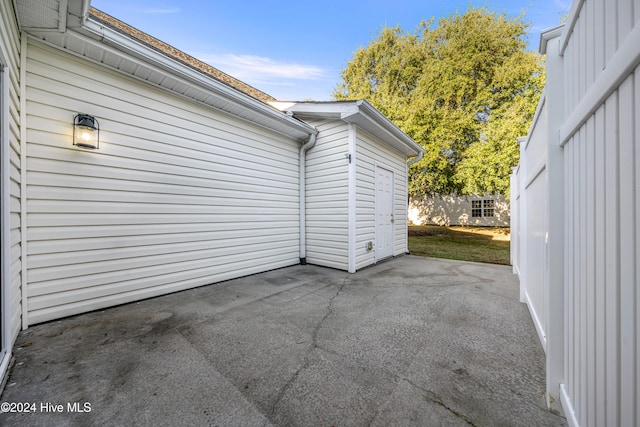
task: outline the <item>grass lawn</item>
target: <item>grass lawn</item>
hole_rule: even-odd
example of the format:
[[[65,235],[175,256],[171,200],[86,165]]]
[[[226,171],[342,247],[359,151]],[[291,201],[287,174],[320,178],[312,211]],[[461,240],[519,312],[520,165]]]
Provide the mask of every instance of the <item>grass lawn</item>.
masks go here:
[[[408,237],[408,245],[410,253],[415,255],[469,261],[510,265],[510,228],[494,227],[447,227],[431,225],[423,226],[409,226]]]

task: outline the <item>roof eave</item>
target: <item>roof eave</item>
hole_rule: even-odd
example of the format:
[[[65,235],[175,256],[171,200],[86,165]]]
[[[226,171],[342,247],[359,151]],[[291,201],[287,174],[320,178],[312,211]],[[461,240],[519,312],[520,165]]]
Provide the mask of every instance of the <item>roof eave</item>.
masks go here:
[[[288,116],[266,104],[201,72],[150,47],[89,16],[85,23],[77,32],[85,35],[110,47],[134,57],[139,60],[158,68],[172,75],[176,75],[189,82],[201,91],[220,97],[229,103],[229,108],[219,108],[236,116],[238,108],[251,110],[259,115],[262,119],[254,121],[255,123],[299,140],[305,140],[315,131],[311,126],[296,119]]]
[[[27,34],[45,43],[67,52],[101,64],[106,67],[137,78],[134,74],[104,62],[104,58],[99,57],[99,52],[108,52],[134,62],[163,75],[176,78],[192,87],[189,98],[276,132],[300,141],[305,141],[315,132],[314,128],[292,117],[287,116],[258,99],[178,60],[107,24],[92,17],[89,0],[67,0],[59,2],[57,9],[36,7],[39,3],[23,3],[16,9],[21,27]],[[87,48],[97,55],[92,57],[86,53]],[[172,87],[162,87],[169,91],[173,91]],[[211,99],[211,102],[203,102],[202,99]],[[185,93],[175,93],[185,97]]]
[[[84,24],[89,14],[90,6],[90,0],[60,0],[57,2],[40,3],[32,0],[26,1],[15,0],[14,3],[20,29],[31,33],[56,31],[61,33],[65,32],[68,28],[75,28]]]
[[[407,148],[402,151],[409,157],[424,153],[424,149],[390,120],[366,100],[358,100],[357,104],[362,115],[368,119],[372,124],[399,141]]]
[[[343,120],[356,125],[368,132],[375,135],[384,135],[386,143],[400,151],[408,157],[412,157],[424,153],[424,149],[366,100],[356,101],[299,102],[270,102],[274,107],[297,115],[302,118],[311,117]]]

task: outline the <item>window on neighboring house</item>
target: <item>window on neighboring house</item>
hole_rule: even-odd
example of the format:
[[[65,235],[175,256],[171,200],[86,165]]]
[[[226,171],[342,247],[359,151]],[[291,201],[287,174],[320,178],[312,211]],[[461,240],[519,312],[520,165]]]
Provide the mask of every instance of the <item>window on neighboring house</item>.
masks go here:
[[[488,199],[484,200],[478,200],[472,201],[472,217],[476,218],[485,217],[493,217],[494,213],[495,203],[493,199]]]
[[[493,198],[488,200],[484,200],[483,203],[484,213],[483,211],[483,216],[488,217],[493,217],[494,215],[494,202]]]
[[[482,217],[482,201],[480,200],[478,201],[472,201],[472,217]]]

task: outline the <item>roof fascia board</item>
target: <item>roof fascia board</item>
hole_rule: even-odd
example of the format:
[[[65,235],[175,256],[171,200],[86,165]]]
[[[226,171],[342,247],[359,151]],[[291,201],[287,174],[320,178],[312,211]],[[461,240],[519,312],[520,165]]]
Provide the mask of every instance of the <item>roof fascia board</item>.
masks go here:
[[[294,118],[286,116],[280,111],[218,81],[149,47],[105,25],[94,20],[89,16],[84,25],[78,29],[78,33],[85,33],[91,39],[98,40],[106,45],[130,55],[142,61],[155,66],[171,74],[177,75],[207,91],[222,97],[232,103],[251,110],[269,119],[284,123],[295,132],[291,135],[297,138],[305,138],[315,132],[314,128],[309,125]],[[298,135],[301,131],[305,136]]]
[[[308,116],[326,118],[337,118],[357,125],[370,133],[379,133],[385,135],[399,144],[389,144],[402,146],[401,151],[410,156],[414,156],[424,151],[422,147],[414,141],[385,116],[366,100],[359,100],[357,101],[317,102],[276,102],[270,103],[277,108],[294,113],[303,117]]]
[[[366,120],[373,128],[378,130],[396,140],[406,147],[405,154],[412,156],[418,155],[420,152],[424,152],[424,149],[414,141],[392,122],[371,104],[365,100],[360,100],[355,102],[358,108],[358,113],[342,117],[346,121],[355,121],[356,116],[360,116]]]
[[[276,101],[274,102],[270,102],[271,105],[280,110],[287,111],[304,116],[306,112],[313,117],[340,118],[344,115],[356,114],[359,110],[359,107],[353,102],[298,102]]]
[[[67,28],[76,28],[84,25],[89,15],[91,4],[91,0],[68,0],[67,15]]]
[[[376,135],[384,141],[390,146],[405,154],[407,157],[414,156],[419,154],[419,150],[415,149],[411,149],[409,145],[391,132],[390,132],[388,128],[375,121],[371,117],[364,114],[354,114],[342,118],[345,122],[353,124],[364,131],[373,135]]]

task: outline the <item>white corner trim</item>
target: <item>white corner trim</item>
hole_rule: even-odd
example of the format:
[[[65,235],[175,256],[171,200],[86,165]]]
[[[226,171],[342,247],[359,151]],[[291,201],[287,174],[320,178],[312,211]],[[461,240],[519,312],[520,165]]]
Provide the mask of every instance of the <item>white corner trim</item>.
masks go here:
[[[0,382],[4,376],[10,360],[12,352],[11,298],[10,251],[10,198],[9,155],[10,149],[9,136],[10,98],[9,89],[10,85],[8,57],[0,45],[0,103],[0,139],[2,143],[0,147],[2,163],[0,165],[1,204],[0,215],[2,216],[1,231],[2,258],[0,259],[2,276],[0,280],[1,285],[0,292],[0,310],[2,329],[0,335],[2,342],[0,342]]]
[[[26,107],[26,81],[27,43],[27,34],[23,31],[21,34],[20,81],[20,142],[20,177],[21,175],[20,189],[21,219],[20,217],[21,273],[21,307],[22,329],[28,329],[28,304],[27,281],[27,208],[27,150]]]
[[[356,237],[357,239],[356,228],[357,224],[356,217],[356,164],[357,160],[356,156],[357,130],[356,126],[352,123],[348,123],[348,153],[349,158],[348,171],[348,273],[356,273]]]
[[[405,163],[404,170],[404,184],[407,196],[405,199],[404,211],[405,213],[405,225],[404,229],[405,241],[405,254],[409,254],[408,241],[409,213],[409,196],[408,198],[409,190],[409,179],[408,175],[409,165],[406,161]],[[417,157],[422,157],[422,154]]]

